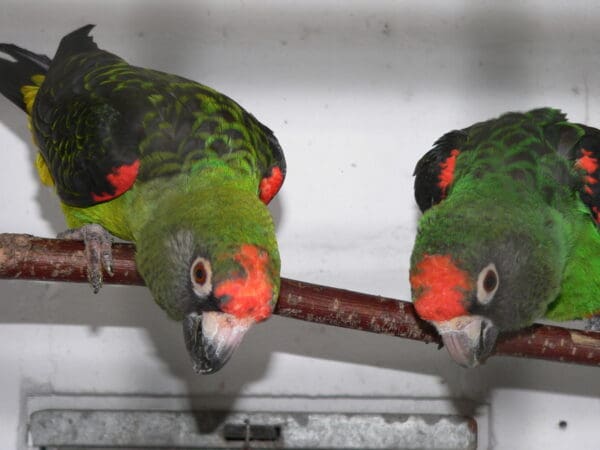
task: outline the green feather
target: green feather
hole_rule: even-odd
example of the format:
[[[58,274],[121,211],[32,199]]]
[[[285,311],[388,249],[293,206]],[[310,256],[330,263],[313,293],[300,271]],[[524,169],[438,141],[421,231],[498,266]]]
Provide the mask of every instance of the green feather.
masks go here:
[[[280,263],[273,222],[267,207],[257,198],[254,181],[238,176],[226,166],[209,168],[202,172],[202,176],[183,175],[171,180],[167,190],[160,179],[149,183],[140,191],[134,190],[136,213],[130,219],[137,248],[138,269],[153,291],[156,301],[174,318],[180,321],[183,313],[173,295],[173,286],[178,284],[176,279],[181,276],[178,265],[168,258],[173,258],[171,246],[172,239],[182,232],[188,232],[191,239],[190,257],[194,254],[201,254],[213,262],[215,281],[222,281],[235,276],[237,268],[233,260],[222,257],[232,254],[244,244],[254,245],[266,251],[271,261],[269,277],[272,281],[275,289],[273,303],[278,297]],[[183,261],[186,266],[192,261]],[[184,276],[182,283],[188,280]]]
[[[571,236],[572,240],[571,251],[567,257],[562,279],[561,290],[557,298],[549,306],[545,315],[548,319],[560,321],[578,319],[600,314],[600,241],[597,228],[584,213],[579,215],[576,219],[576,227]]]

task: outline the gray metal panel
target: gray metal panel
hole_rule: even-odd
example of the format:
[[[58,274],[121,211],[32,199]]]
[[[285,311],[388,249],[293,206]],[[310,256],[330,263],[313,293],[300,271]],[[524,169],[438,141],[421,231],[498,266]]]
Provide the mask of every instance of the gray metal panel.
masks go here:
[[[43,410],[32,413],[29,426],[32,444],[39,447],[54,448],[73,446],[78,448],[103,447],[185,448],[222,449],[244,448],[244,429],[265,436],[279,436],[275,441],[259,441],[248,435],[250,448],[279,449],[476,449],[477,423],[471,418],[453,415],[431,415],[303,413],[231,413],[220,411],[186,412],[164,411],[84,410]],[[228,426],[228,436],[237,440],[226,440],[225,430]],[[274,427],[272,434],[268,427]]]

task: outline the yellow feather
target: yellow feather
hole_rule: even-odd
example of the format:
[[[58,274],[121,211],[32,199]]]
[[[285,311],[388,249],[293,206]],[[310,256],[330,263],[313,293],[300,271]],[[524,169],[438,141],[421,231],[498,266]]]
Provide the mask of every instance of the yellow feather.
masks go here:
[[[51,174],[49,169],[41,153],[38,152],[36,156],[35,165],[37,169],[38,174],[43,184],[49,186],[54,186],[54,181]]]
[[[39,74],[31,76],[31,79],[34,83],[35,85],[40,86],[42,86],[41,85],[45,79],[45,75]]]
[[[134,240],[133,231],[126,220],[127,212],[131,210],[131,206],[130,202],[131,196],[131,190],[112,200],[87,207],[79,207],[71,206],[61,202],[62,209],[69,228],[78,228],[86,224],[93,223],[99,224],[113,235],[125,240]]]
[[[40,74],[38,75],[34,75],[30,78],[34,85],[25,85],[21,87],[21,91],[28,115],[31,115],[32,110],[35,98],[39,90],[39,89],[45,78],[45,76]]]

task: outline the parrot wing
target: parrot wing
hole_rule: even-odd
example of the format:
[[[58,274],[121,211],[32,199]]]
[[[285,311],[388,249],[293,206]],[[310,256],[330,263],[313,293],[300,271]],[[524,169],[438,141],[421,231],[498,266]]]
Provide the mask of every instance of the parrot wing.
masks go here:
[[[38,55],[11,44],[1,44],[0,50],[16,59],[15,63],[3,60],[6,71],[2,92],[16,104],[31,114],[32,124],[43,159],[42,163],[49,171],[63,202],[72,206],[85,207],[111,199],[121,194],[131,187],[135,180],[139,163],[134,136],[122,126],[127,123],[127,118],[112,105],[85,89],[85,73],[100,60],[121,60],[114,55],[100,51],[89,34],[94,25],[88,25],[64,36],[52,61],[44,55]],[[72,64],[74,54],[96,54],[100,57],[83,59],[81,64]],[[59,70],[51,71],[54,65],[60,66]]]
[[[54,179],[58,193],[64,203],[74,206],[85,207],[110,200],[122,194],[132,187],[139,175],[143,179],[165,176],[184,170],[183,165],[203,158],[208,150],[224,155],[242,151],[248,152],[247,158],[254,161],[254,166],[260,177],[259,196],[264,203],[269,203],[279,190],[284,180],[286,167],[282,149],[271,130],[240,108],[245,128],[254,132],[248,134],[253,141],[251,146],[237,146],[234,139],[219,139],[220,134],[227,135],[233,132],[224,125],[216,128],[212,133],[213,139],[210,147],[190,131],[190,122],[169,116],[177,107],[162,107],[155,120],[172,124],[168,129],[143,126],[135,108],[131,108],[114,99],[108,102],[85,94],[57,104],[41,119],[38,107],[34,121],[39,143],[43,142],[40,149]],[[223,112],[219,111],[201,120],[207,126],[213,123],[212,119]],[[145,135],[148,129],[154,130],[151,136]],[[195,130],[201,133],[202,124]],[[165,160],[174,163],[166,165]]]
[[[578,169],[582,176],[582,182],[579,188],[581,200],[589,207],[596,225],[600,225],[600,130],[591,127],[581,126],[584,132],[584,134],[570,152],[570,160],[574,162],[575,168]]]
[[[260,180],[258,194],[263,203],[269,203],[283,183],[286,169],[283,152],[273,133],[233,100],[207,87],[177,76],[132,66],[115,55],[99,49],[88,34],[93,26],[85,26],[64,37],[35,99],[32,120],[40,149],[63,202],[72,206],[87,207],[116,198],[131,188],[137,180],[142,181],[194,170],[195,163],[215,155],[234,165],[243,160]]]
[[[559,153],[570,161],[580,177],[574,188],[578,190],[582,201],[589,208],[595,223],[600,225],[600,130],[591,127],[566,121],[548,126],[545,131],[546,139]],[[565,182],[569,182],[568,178],[561,177]]]
[[[468,136],[466,132],[462,130],[455,130],[446,134],[436,141],[433,148],[422,157],[418,162],[414,171],[415,180],[414,184],[415,196],[419,208],[423,212],[441,201],[445,198],[454,178],[454,172],[456,159],[462,150],[463,145],[467,140]]]
[[[557,151],[564,156],[572,163],[579,178],[575,187],[582,201],[589,210],[595,226],[583,227],[576,237],[571,254],[564,269],[560,295],[548,308],[545,317],[551,320],[571,320],[575,318],[588,318],[600,315],[600,307],[596,288],[600,283],[600,262],[597,256],[600,252],[600,236],[598,230],[600,222],[600,130],[587,126],[565,122],[558,125],[549,135],[555,137]],[[593,320],[589,325],[595,327]]]
[[[286,172],[286,165],[283,151],[272,131],[257,120],[252,115],[252,118],[256,123],[260,129],[265,139],[265,145],[258,149],[261,153],[263,162],[262,177],[259,187],[259,197],[266,205],[272,200],[282,186]]]
[[[136,137],[131,135],[129,129],[124,127],[128,123],[120,112],[108,103],[96,102],[85,96],[81,96],[59,104],[51,111],[45,126],[41,124],[39,118],[35,119],[37,135],[44,135],[41,151],[53,177],[59,197],[66,204],[79,207],[86,207],[112,199],[126,192],[135,182],[139,167]]]
[[[580,175],[579,179],[569,171],[565,171],[562,164],[557,160],[550,172],[556,182],[567,185],[571,188],[578,189],[582,200],[590,210],[596,224],[600,224],[600,130],[590,127],[566,121],[566,117],[560,111],[548,108],[541,108],[527,113],[542,126],[544,140],[549,147],[539,146],[538,156],[543,157],[547,148],[552,148],[569,161]],[[422,212],[443,200],[447,195],[455,179],[454,172],[458,155],[469,148],[466,144],[472,138],[471,133],[477,131],[477,124],[466,129],[452,131],[444,135],[435,143],[433,148],[420,159],[414,171],[415,179],[414,187],[416,201]]]

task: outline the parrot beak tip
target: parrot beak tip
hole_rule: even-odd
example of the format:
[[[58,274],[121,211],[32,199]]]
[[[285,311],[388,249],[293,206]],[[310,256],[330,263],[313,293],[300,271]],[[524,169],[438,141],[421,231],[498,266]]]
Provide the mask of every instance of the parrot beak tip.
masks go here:
[[[205,312],[203,313],[190,313],[184,319],[183,324],[184,336],[187,348],[193,363],[194,372],[201,374],[213,374],[222,368],[242,341],[243,337],[254,321],[250,319],[239,319],[232,315],[220,312]]]
[[[495,346],[496,340],[498,336],[498,329],[490,320],[481,316],[461,316],[445,322],[434,323],[441,337],[453,360],[460,365],[467,368],[473,368],[483,363],[491,354]]]

